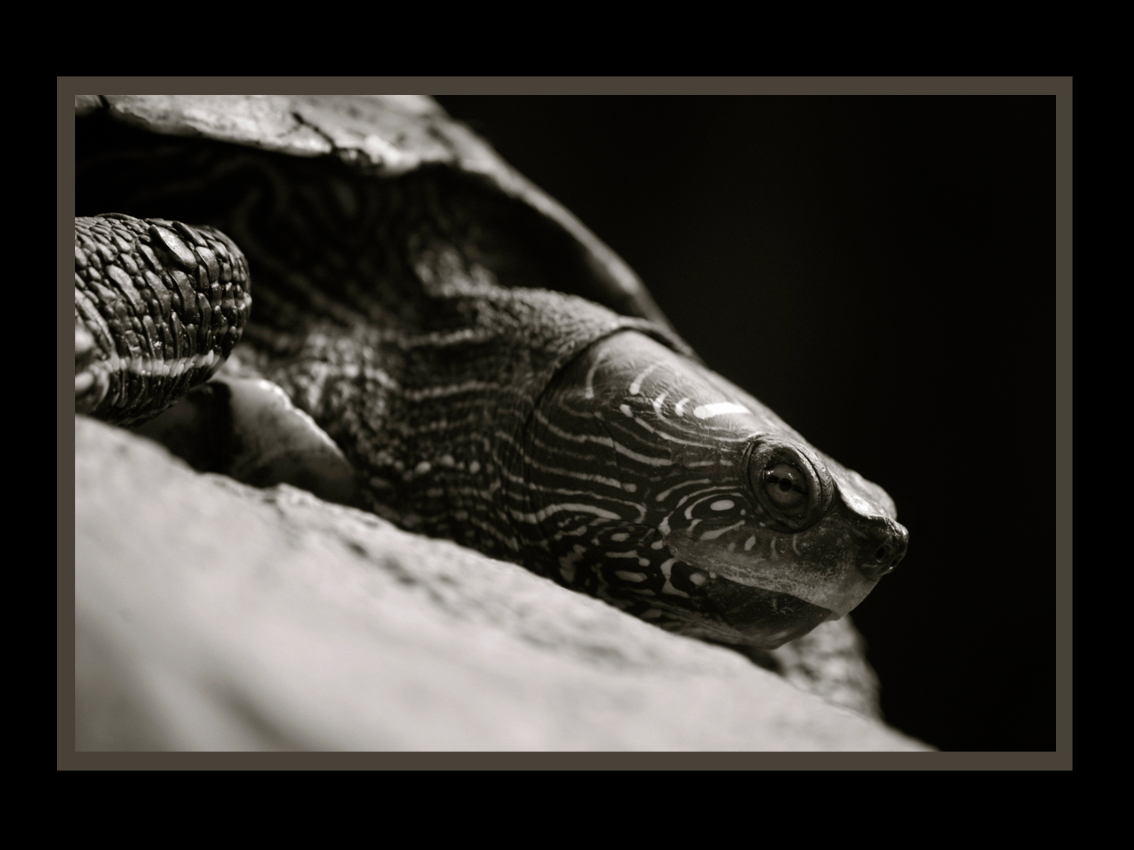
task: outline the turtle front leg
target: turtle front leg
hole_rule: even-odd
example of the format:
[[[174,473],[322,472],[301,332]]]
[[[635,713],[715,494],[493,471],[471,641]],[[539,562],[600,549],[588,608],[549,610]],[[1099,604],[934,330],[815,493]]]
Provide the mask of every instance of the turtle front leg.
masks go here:
[[[143,220],[120,214],[75,219],[76,410],[114,424],[130,425],[152,418],[185,394],[191,387],[208,379],[227,358],[244,330],[251,308],[248,267],[244,256],[231,240],[213,228],[198,228],[159,219]]]
[[[246,325],[251,307],[248,262],[234,242],[218,230],[157,219],[141,220],[120,213],[76,219],[75,358],[76,412],[125,426],[161,443],[199,471],[222,473],[255,487],[286,483],[308,490],[329,501],[357,504],[354,470],[331,439],[276,386],[263,379],[214,376],[231,353]]]

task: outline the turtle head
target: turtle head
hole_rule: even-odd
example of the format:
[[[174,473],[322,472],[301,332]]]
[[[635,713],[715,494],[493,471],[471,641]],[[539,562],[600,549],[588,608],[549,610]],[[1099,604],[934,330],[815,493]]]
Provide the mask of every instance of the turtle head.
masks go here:
[[[904,556],[908,538],[885,491],[822,454],[754,398],[696,362],[637,332],[622,332],[595,343],[563,370],[542,398],[525,436],[526,479],[532,502],[526,516],[552,577],[678,633],[720,641],[774,648],[852,610]]]

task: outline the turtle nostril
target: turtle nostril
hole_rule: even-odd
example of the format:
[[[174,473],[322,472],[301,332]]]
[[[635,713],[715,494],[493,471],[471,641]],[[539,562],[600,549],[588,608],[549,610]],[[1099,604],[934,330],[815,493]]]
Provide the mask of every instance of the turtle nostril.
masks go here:
[[[860,572],[869,580],[876,580],[892,571],[903,558],[906,548],[907,533],[900,525],[886,523],[885,527],[877,526],[860,546],[857,566]]]

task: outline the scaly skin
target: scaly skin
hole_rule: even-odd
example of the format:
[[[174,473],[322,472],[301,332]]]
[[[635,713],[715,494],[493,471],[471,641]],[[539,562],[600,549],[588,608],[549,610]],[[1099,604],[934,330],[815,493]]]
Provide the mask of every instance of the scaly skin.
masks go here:
[[[129,424],[149,419],[171,405],[193,386],[207,380],[230,354],[246,325],[251,303],[247,265],[242,253],[219,231],[160,220],[143,221],[123,215],[76,219],[75,274],[77,370],[76,381],[76,410],[116,424]]]

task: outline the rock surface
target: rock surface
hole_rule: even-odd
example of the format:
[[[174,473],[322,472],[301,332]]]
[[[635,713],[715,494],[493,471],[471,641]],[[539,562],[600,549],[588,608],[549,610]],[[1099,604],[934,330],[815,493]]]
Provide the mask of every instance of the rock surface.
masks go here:
[[[287,486],[258,491],[221,476],[197,474],[154,443],[84,417],[76,417],[76,749],[83,750],[595,751],[917,751],[931,748],[874,721],[802,692],[730,651],[669,634],[522,570],[447,543],[406,533],[369,514],[329,504]]]

